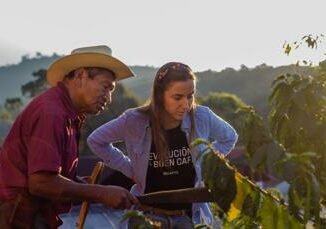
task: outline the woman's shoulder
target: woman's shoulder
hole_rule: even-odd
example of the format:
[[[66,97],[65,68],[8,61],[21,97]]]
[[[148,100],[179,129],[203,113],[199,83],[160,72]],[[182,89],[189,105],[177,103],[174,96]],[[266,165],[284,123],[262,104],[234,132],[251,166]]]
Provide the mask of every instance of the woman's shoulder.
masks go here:
[[[195,115],[206,115],[210,113],[211,111],[211,109],[209,107],[201,105],[196,105],[195,109],[194,110]]]
[[[212,111],[209,107],[200,105],[197,105],[195,109],[194,110],[194,114],[195,120],[200,121],[209,121],[213,119],[221,119],[221,117],[217,114]]]
[[[123,113],[128,121],[134,122],[147,122],[149,121],[149,117],[145,109],[142,108],[144,107],[139,107],[135,108],[131,108],[127,110]]]
[[[126,110],[123,115],[125,119],[125,127],[130,131],[134,133],[138,131],[141,131],[145,129],[149,126],[149,118],[146,112],[142,109],[138,107],[136,108],[134,108]]]

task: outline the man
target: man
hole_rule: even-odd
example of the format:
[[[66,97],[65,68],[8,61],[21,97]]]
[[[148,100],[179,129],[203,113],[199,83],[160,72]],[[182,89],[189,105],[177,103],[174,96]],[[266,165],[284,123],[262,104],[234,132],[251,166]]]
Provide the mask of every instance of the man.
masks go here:
[[[31,101],[15,121],[3,145],[0,155],[0,228],[56,228],[62,223],[57,214],[69,211],[71,200],[83,200],[102,203],[109,207],[118,208],[128,208],[138,203],[137,199],[122,187],[85,184],[75,182],[78,157],[78,142],[80,125],[85,118],[84,114],[96,114],[103,110],[106,105],[111,102],[111,95],[114,89],[116,81],[133,76],[132,71],[123,63],[111,55],[111,49],[106,46],[95,46],[76,49],[71,54],[56,61],[48,68],[47,79],[51,87],[45,92]]]

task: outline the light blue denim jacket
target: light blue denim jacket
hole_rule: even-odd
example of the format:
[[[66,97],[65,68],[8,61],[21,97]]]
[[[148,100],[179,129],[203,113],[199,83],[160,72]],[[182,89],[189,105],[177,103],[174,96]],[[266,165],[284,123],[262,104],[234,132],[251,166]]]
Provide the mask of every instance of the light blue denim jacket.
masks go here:
[[[142,111],[135,109],[130,109],[117,118],[103,125],[94,131],[87,139],[88,144],[92,151],[97,155],[111,168],[120,171],[128,177],[133,179],[136,184],[132,187],[131,192],[135,195],[140,195],[144,193],[149,157],[150,149],[152,141],[150,125],[148,115]],[[229,124],[214,113],[207,107],[197,105],[194,113],[195,121],[195,131],[193,139],[200,138],[213,143],[214,148],[225,155],[232,150],[237,140],[238,136],[236,132]],[[214,221],[212,214],[207,203],[193,203],[193,221],[195,224],[200,223],[204,223],[208,225],[212,225]],[[196,160],[197,156],[206,146],[200,145],[193,149],[192,158],[196,172],[196,176],[195,187],[199,187],[203,186],[201,171],[201,159]],[[189,139],[191,122],[189,113],[185,117],[182,123],[181,128],[185,133],[189,144]],[[122,141],[125,143],[128,154],[128,156],[124,155],[122,151],[112,145],[113,143]]]

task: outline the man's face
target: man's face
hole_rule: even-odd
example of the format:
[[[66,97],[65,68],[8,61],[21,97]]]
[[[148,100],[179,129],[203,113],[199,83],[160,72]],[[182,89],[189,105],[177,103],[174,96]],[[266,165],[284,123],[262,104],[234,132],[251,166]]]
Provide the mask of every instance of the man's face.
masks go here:
[[[101,71],[92,78],[89,78],[89,73],[86,69],[81,80],[81,87],[80,87],[82,106],[81,111],[84,113],[97,114],[104,110],[105,106],[111,103],[112,96],[115,86],[115,80],[113,74],[109,71]]]

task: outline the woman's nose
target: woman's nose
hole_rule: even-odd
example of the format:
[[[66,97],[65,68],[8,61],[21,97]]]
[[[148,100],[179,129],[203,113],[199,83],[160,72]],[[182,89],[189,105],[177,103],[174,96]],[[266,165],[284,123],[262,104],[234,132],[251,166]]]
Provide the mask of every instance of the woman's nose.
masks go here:
[[[190,106],[190,102],[186,97],[184,100],[183,98],[182,107],[183,109],[188,110]]]

